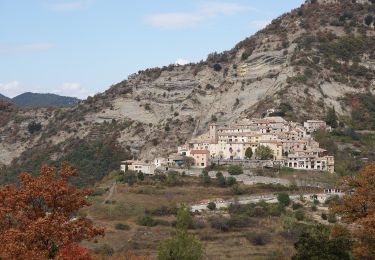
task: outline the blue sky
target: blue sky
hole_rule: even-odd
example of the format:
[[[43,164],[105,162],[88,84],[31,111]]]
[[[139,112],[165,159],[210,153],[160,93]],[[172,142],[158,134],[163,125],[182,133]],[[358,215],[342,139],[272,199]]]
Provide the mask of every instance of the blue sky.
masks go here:
[[[47,92],[84,98],[107,89],[111,85],[123,80],[130,74],[146,68],[166,65],[174,63],[195,62],[206,58],[207,54],[215,51],[219,52],[230,49],[239,41],[253,34],[279,15],[301,5],[305,0],[233,0],[192,0],[188,1],[166,0],[139,0],[135,1],[119,0],[0,0],[0,93],[12,97],[25,91],[38,92]]]

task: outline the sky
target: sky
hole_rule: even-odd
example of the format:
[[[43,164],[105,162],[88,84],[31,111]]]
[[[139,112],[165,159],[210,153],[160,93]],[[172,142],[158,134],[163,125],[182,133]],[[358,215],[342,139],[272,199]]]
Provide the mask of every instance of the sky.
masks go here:
[[[230,50],[235,44],[266,26],[273,19],[301,5],[305,0],[191,0],[187,1],[177,0],[139,0],[135,1],[123,0],[0,0],[0,93],[10,97],[26,92],[52,93],[83,98],[104,91],[112,85],[125,79],[131,74],[143,69],[178,63],[198,62],[205,59],[209,53]]]

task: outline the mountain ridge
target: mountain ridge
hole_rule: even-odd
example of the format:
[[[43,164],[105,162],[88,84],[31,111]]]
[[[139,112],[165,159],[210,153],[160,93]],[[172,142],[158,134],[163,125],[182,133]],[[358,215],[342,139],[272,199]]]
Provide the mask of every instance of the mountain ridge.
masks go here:
[[[61,96],[56,94],[50,93],[41,93],[25,92],[13,98],[10,98],[0,94],[0,99],[8,101],[20,107],[36,107],[40,106],[55,107],[63,107],[76,105],[80,100],[80,99],[72,97],[65,96]]]

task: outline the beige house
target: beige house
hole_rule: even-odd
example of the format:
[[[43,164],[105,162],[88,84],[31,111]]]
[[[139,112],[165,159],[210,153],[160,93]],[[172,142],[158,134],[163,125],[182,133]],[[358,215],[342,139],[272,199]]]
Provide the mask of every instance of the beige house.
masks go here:
[[[323,129],[323,130],[327,128],[326,122],[321,120],[306,120],[308,121],[304,122],[304,126],[307,131],[311,133],[321,129]]]
[[[193,167],[200,168],[204,168],[208,166],[209,165],[210,155],[209,151],[207,150],[191,150],[190,153],[190,158],[191,156],[194,160],[194,164]]]

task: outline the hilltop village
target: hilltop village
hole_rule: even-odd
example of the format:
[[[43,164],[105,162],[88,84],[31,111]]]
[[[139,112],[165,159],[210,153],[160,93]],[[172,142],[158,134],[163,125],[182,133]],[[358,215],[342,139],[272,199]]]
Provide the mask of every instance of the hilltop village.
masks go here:
[[[319,147],[319,143],[314,140],[312,133],[320,129],[331,131],[324,121],[318,120],[309,120],[301,124],[294,122],[285,120],[281,117],[266,117],[261,119],[255,118],[243,120],[232,125],[228,125],[210,124],[207,133],[194,137],[184,145],[178,147],[176,154],[172,154],[167,158],[156,158],[153,163],[134,160],[124,161],[121,167],[123,171],[127,166],[130,170],[141,171],[146,174],[153,174],[156,169],[166,170],[170,167],[185,165],[197,168],[205,168],[212,165],[228,165],[235,164],[251,168],[261,167],[265,166],[272,167],[276,166],[281,167],[287,167],[299,170],[309,170],[324,171],[334,173],[334,157],[328,154],[326,150]]]

